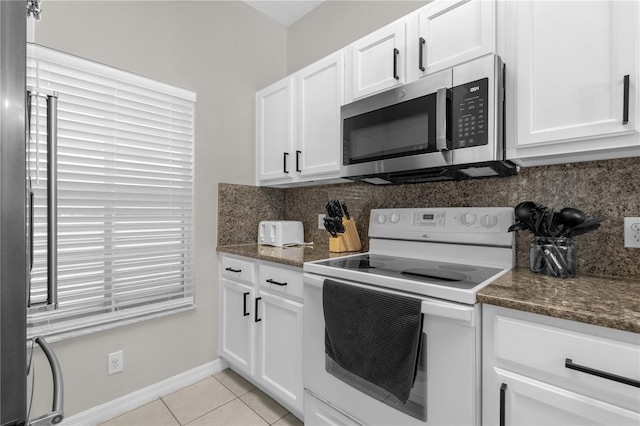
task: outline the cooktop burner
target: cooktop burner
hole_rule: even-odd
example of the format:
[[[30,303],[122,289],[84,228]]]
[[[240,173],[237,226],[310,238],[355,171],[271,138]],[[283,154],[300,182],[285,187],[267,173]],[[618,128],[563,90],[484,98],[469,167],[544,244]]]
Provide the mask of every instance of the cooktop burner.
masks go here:
[[[471,289],[500,272],[500,268],[495,268],[436,261],[386,256],[372,253],[332,259],[317,263],[321,265],[346,270],[351,270],[370,275],[378,275],[463,289]]]
[[[341,259],[335,259],[333,264],[331,266],[347,269],[365,269],[382,268],[385,266],[385,262],[396,260],[393,257],[381,255],[374,255],[366,254],[361,256]]]

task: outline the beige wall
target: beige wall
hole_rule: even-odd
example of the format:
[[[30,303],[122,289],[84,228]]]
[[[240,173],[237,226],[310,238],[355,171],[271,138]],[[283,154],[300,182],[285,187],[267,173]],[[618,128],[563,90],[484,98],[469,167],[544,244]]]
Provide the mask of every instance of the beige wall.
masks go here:
[[[53,344],[64,370],[66,415],[72,415],[206,363],[217,359],[217,259],[215,249],[217,237],[217,183],[222,182],[253,184],[255,177],[254,95],[257,90],[284,76],[286,72],[286,29],[240,2],[206,1],[43,1],[43,20],[36,24],[35,35],[37,43],[120,68],[197,92],[195,146],[196,262],[196,310]],[[37,399],[33,415],[50,410],[49,375],[46,362],[39,356],[36,374]],[[124,350],[124,373],[110,376],[106,375],[107,353]]]
[[[373,31],[421,7],[430,2],[423,0],[399,1],[369,1],[365,0],[349,1],[327,0],[288,28],[287,37],[287,73],[292,73],[346,46]]]

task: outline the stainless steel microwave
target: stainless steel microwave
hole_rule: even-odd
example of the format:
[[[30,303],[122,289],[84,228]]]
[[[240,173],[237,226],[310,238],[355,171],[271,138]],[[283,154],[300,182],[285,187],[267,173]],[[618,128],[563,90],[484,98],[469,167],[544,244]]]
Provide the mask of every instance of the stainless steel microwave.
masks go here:
[[[498,55],[487,55],[472,61],[424,77],[417,81],[345,105],[341,109],[342,156],[341,177],[378,184],[422,182],[511,175],[518,173],[517,166],[504,158],[505,154],[503,135],[504,91],[503,79],[504,67]]]

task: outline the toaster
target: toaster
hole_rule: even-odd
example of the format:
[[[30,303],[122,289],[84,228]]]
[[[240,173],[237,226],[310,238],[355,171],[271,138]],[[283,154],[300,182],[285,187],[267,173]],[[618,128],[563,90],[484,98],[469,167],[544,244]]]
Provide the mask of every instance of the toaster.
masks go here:
[[[304,243],[304,233],[302,221],[293,221],[279,220],[277,221],[261,221],[259,225],[258,236],[258,244],[282,247],[283,245]]]

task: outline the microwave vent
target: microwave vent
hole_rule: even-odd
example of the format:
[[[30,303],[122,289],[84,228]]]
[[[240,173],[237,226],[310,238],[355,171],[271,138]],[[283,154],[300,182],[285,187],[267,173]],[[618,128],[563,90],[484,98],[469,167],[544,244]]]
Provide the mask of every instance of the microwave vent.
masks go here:
[[[494,161],[470,165],[452,166],[441,168],[424,169],[400,172],[375,174],[363,176],[350,176],[349,179],[365,182],[376,185],[426,183],[431,182],[464,180],[482,178],[503,177],[515,175],[519,172],[519,167],[508,161]]]

